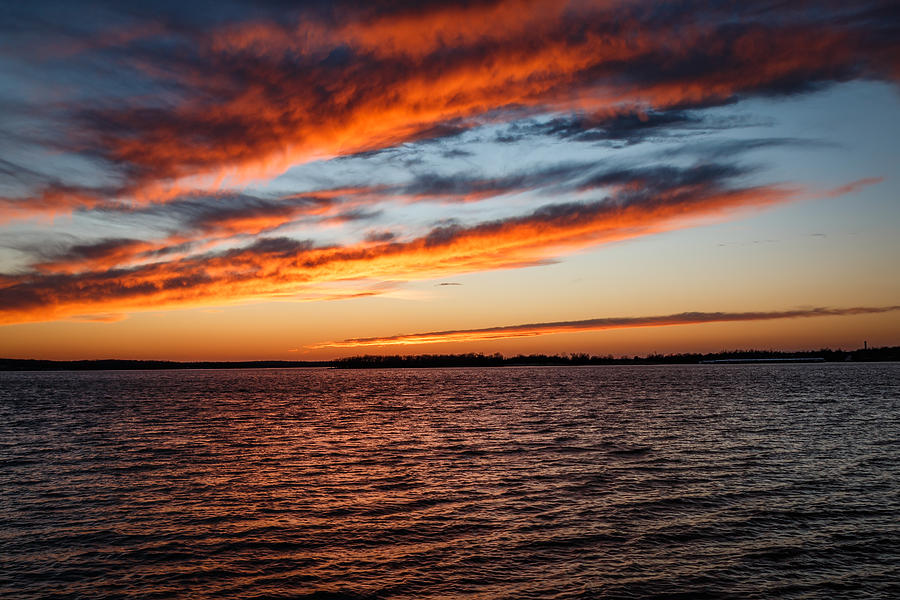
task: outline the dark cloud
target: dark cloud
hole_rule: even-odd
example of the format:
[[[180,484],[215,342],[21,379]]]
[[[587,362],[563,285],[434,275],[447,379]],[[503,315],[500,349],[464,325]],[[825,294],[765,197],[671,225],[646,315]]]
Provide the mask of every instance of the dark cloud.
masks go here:
[[[543,112],[578,93],[599,108],[590,115],[621,111],[620,105],[589,95],[597,86],[616,91],[647,110],[608,116],[565,116],[542,126],[545,133],[572,140],[633,143],[671,128],[698,127],[700,117],[689,112],[755,95],[796,94],[854,78],[897,78],[900,19],[892,2],[872,0],[848,8],[835,4],[748,2],[727,6],[717,2],[629,3],[612,7],[537,2],[526,9],[510,3],[424,3],[413,9],[378,3],[335,7],[324,4],[281,5],[229,2],[208,13],[192,3],[172,3],[152,9],[94,2],[76,11],[62,4],[18,7],[11,19],[20,60],[28,64],[26,39],[44,37],[50,50],[66,41],[96,40],[69,51],[68,72],[76,94],[54,118],[63,118],[61,144],[70,151],[95,160],[124,181],[118,195],[186,177],[242,171],[270,172],[272,159],[285,156],[289,163],[309,154],[336,155],[378,151],[404,143],[453,137],[479,124]],[[127,70],[126,79],[110,76]],[[79,83],[79,65],[86,67]]]
[[[731,180],[752,172],[752,168],[735,164],[715,163],[702,163],[687,167],[679,167],[662,165],[649,167],[616,169],[598,173],[584,180],[579,187],[584,190],[610,186],[630,184],[637,194],[670,189],[703,186],[721,187]]]
[[[517,144],[536,136],[550,136],[566,140],[582,142],[613,142],[629,145],[641,142],[651,137],[668,136],[724,127],[691,112],[683,110],[666,111],[628,112],[606,116],[577,114],[557,117],[545,122],[528,121],[513,123],[495,138],[497,142]]]
[[[432,174],[418,174],[410,183],[389,188],[387,192],[422,199],[443,199],[459,201],[476,200],[504,194],[541,188],[556,184],[562,184],[584,175],[593,166],[585,163],[565,163],[542,168],[518,172],[501,178],[481,178],[469,173],[459,173],[451,176]]]
[[[662,150],[658,153],[661,158],[672,158],[687,155],[695,156],[701,160],[733,160],[740,155],[759,150],[774,148],[799,148],[814,149],[831,148],[836,146],[832,143],[814,139],[790,137],[757,137],[757,138],[714,140],[704,140],[700,142],[683,144],[677,147]]]
[[[390,231],[369,231],[365,237],[365,241],[370,242],[376,243],[381,242],[388,242],[392,241],[396,238],[396,234]]]
[[[319,197],[312,195],[305,195],[274,199],[267,199],[244,194],[231,194],[189,199],[180,202],[178,206],[169,205],[161,208],[167,215],[182,214],[180,225],[187,232],[196,231],[210,233],[241,234],[255,234],[275,229],[300,218],[326,213],[338,203],[334,198]]]
[[[112,238],[89,244],[80,244],[72,246],[67,253],[70,258],[94,259],[106,256],[127,248],[132,248],[143,243],[139,240],[123,238]]]
[[[441,155],[445,158],[467,158],[475,156],[473,152],[459,148],[449,148],[441,152]]]
[[[241,248],[228,251],[222,256],[241,256],[257,254],[266,255],[272,255],[283,258],[292,257],[296,255],[307,251],[313,248],[313,244],[310,240],[300,241],[285,237],[278,237],[276,238],[260,238],[248,246]]]
[[[150,204],[135,208],[129,205],[106,203],[94,208],[93,212],[109,217],[127,217],[138,221],[157,220],[174,235],[191,237],[208,236],[254,235],[271,231],[292,223],[301,222],[315,223],[324,220],[347,221],[373,219],[379,212],[347,204],[347,200],[369,191],[362,188],[341,190],[326,189],[305,193],[280,195],[276,197],[262,197],[247,193],[225,192],[214,194],[188,194],[167,202]]]
[[[382,214],[380,210],[370,210],[359,208],[353,209],[337,213],[332,219],[337,222],[356,221],[363,221],[375,219]]]
[[[195,242],[166,240],[155,242],[129,238],[107,238],[90,242],[76,243],[65,246],[58,243],[50,245],[46,244],[22,249],[30,252],[37,259],[32,266],[37,272],[56,273],[88,272],[113,268],[149,260],[155,261],[172,255],[188,253],[195,246]]]

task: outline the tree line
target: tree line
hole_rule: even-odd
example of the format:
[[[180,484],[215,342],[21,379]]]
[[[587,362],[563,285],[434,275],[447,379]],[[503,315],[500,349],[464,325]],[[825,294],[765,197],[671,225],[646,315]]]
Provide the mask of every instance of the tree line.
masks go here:
[[[828,362],[857,362],[900,361],[900,346],[858,349],[850,351],[826,349],[792,352],[765,350],[734,350],[703,354],[699,353],[653,354],[629,357],[581,353],[513,355],[471,353],[453,354],[383,355],[366,355],[319,361],[241,361],[235,362],[219,361],[185,362],[150,360],[119,360],[115,359],[64,361],[25,359],[0,359],[0,371],[101,370],[217,369],[252,368],[283,368],[328,367],[346,369],[381,368],[477,367],[524,366],[635,365],[696,364],[707,361],[751,360],[816,360]]]

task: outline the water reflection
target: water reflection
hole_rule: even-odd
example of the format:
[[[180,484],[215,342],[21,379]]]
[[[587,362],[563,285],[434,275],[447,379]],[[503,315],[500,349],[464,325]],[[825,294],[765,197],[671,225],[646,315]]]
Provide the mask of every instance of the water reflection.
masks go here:
[[[884,594],[896,583],[898,491],[898,365],[782,365],[465,369],[401,371],[268,370],[164,372],[0,373],[0,441],[4,466],[0,475],[0,543],[7,577],[0,590],[18,598],[65,597],[542,598],[644,597],[682,592],[689,597],[802,597],[840,592],[843,598]]]

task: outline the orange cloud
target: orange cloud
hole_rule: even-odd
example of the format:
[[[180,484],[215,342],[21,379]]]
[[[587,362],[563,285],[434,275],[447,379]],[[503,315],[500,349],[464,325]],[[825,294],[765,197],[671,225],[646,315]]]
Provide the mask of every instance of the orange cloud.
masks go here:
[[[277,22],[262,20],[229,23],[209,29],[185,26],[169,29],[158,23],[136,23],[119,31],[100,33],[77,53],[81,56],[99,48],[139,70],[147,87],[159,86],[159,94],[136,95],[110,106],[70,103],[64,148],[92,159],[123,183],[116,187],[95,190],[57,183],[34,187],[28,194],[0,199],[0,220],[69,212],[110,201],[143,204],[267,177],[300,163],[386,147],[534,113],[563,111],[607,115],[676,107],[705,107],[753,94],[794,93],[825,83],[857,78],[897,78],[899,42],[883,34],[864,9],[825,19],[771,5],[721,8],[717,3],[688,3],[674,7],[644,2],[527,0],[500,0],[492,2],[385,9],[376,5],[341,9],[339,22],[299,10]],[[157,38],[167,40],[152,53],[142,47]],[[267,228],[271,223],[249,223],[251,229]]]
[[[845,195],[854,193],[866,187],[880,183],[885,179],[882,177],[871,177],[854,181],[844,185],[833,188],[824,192],[824,196],[831,198],[839,197]]]
[[[462,128],[536,112],[561,110],[609,114],[640,109],[709,105],[747,94],[799,91],[815,84],[857,77],[893,77],[897,42],[866,34],[867,22],[840,24],[806,22],[793,13],[786,19],[774,9],[753,13],[743,26],[735,26],[732,13],[709,6],[688,6],[661,19],[654,6],[637,3],[570,3],[508,0],[481,5],[427,7],[384,14],[371,10],[348,11],[341,24],[300,18],[295,26],[265,22],[229,25],[215,31],[191,34],[198,58],[178,57],[180,68],[154,70],[184,90],[182,99],[169,106],[143,106],[82,111],[78,143],[125,170],[131,179],[121,192],[142,201],[166,196],[166,189],[215,188],[226,182],[241,182],[271,175],[309,160],[383,148],[426,137],[447,126]],[[63,210],[81,201],[74,194],[69,201],[46,204]],[[140,61],[162,61],[165,57],[140,55]]]
[[[539,323],[461,330],[452,330],[378,337],[349,339],[308,346],[310,349],[429,344],[434,343],[483,341],[565,333],[627,328],[650,327],[727,322],[749,321],[874,314],[900,310],[900,306],[880,307],[820,308],[780,311],[728,313],[718,312],[690,312],[659,316],[600,318],[582,320]]]
[[[370,279],[375,281],[433,278],[449,274],[535,265],[580,248],[694,225],[703,220],[720,219],[742,209],[763,207],[793,198],[795,191],[773,188],[721,190],[707,184],[686,185],[655,193],[648,198],[621,203],[609,200],[580,204],[550,205],[525,216],[466,227],[453,226],[434,229],[427,235],[405,242],[362,243],[352,246],[323,248],[284,238],[262,239],[244,248],[125,268],[70,274],[33,274],[14,278],[0,289],[0,322],[46,320],[81,314],[229,303],[261,298],[292,297],[302,299],[305,293],[316,298],[318,288],[338,281]]]
[[[0,225],[13,220],[38,216],[70,213],[79,208],[91,208],[101,204],[108,193],[78,187],[59,184],[45,186],[28,196],[16,197],[6,196],[0,197]]]

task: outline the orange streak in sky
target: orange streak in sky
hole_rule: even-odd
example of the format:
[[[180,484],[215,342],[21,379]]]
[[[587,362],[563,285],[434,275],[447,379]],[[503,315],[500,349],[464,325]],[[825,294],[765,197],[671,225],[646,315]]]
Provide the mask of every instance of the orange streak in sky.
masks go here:
[[[777,188],[754,188],[721,192],[692,186],[672,190],[647,202],[621,205],[612,202],[548,207],[527,216],[468,227],[438,229],[428,235],[407,242],[367,243],[344,247],[315,248],[288,240],[262,240],[255,245],[214,255],[198,256],[115,271],[82,273],[75,275],[25,275],[0,289],[0,323],[47,320],[83,314],[221,304],[265,298],[288,297],[302,299],[304,293],[316,293],[317,287],[338,281],[370,279],[378,281],[404,279],[426,279],[451,274],[533,265],[586,247],[694,225],[703,220],[718,219],[742,209],[762,207],[793,198],[795,192]]]
[[[882,177],[870,177],[857,180],[849,183],[826,191],[822,193],[823,196],[831,198],[836,198],[848,194],[854,193],[865,187],[880,183],[885,179]]]
[[[900,310],[900,306],[881,307],[821,308],[802,310],[732,313],[714,313],[692,312],[658,316],[606,318],[516,325],[464,330],[454,330],[379,337],[350,339],[311,345],[309,349],[338,348],[350,348],[376,346],[411,345],[453,342],[470,342],[599,330],[713,323],[856,315],[881,313]]]

